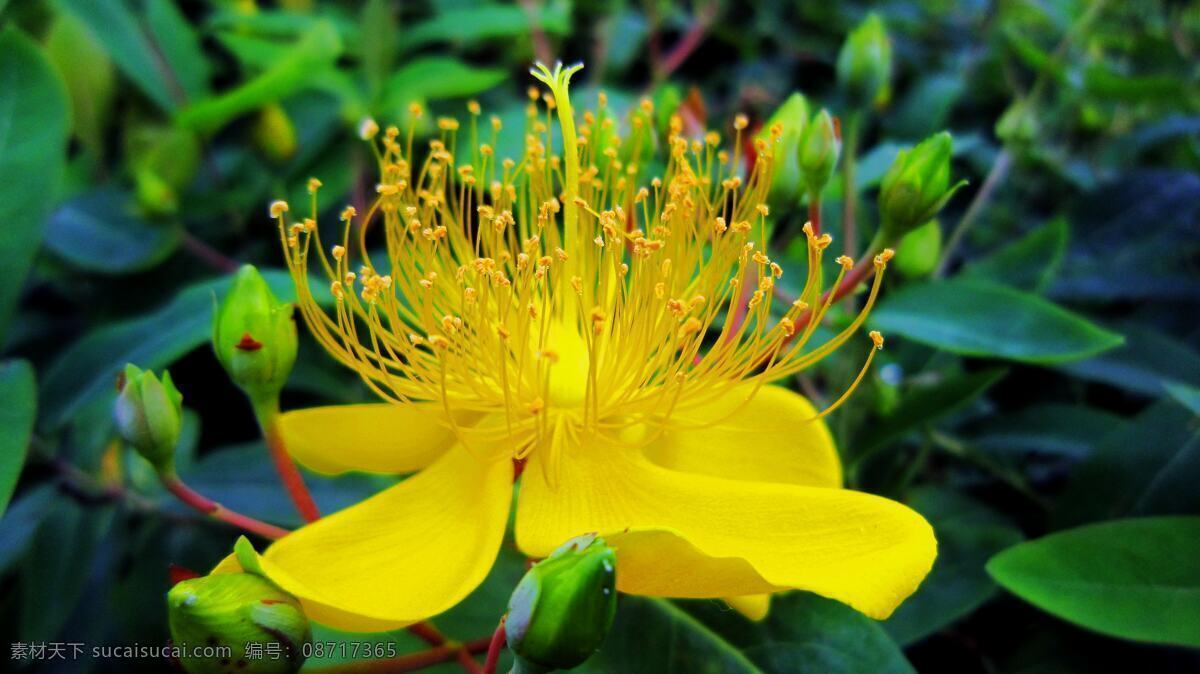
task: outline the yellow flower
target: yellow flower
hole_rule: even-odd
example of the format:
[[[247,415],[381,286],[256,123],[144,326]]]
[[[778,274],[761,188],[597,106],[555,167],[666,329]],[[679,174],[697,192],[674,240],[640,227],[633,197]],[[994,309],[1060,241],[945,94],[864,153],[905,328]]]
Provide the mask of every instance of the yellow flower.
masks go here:
[[[884,618],[917,587],[932,565],[937,543],[927,522],[902,504],[842,488],[841,467],[829,432],[805,398],[769,383],[801,371],[832,352],[859,330],[875,297],[889,255],[879,255],[865,308],[844,331],[819,346],[808,344],[831,299],[821,278],[820,260],[831,239],[806,229],[810,267],[802,296],[779,316],[774,285],[783,272],[766,254],[767,193],[773,177],[772,137],[758,142],[756,167],[744,179],[735,171],[744,124],[737,124],[732,157],[718,149],[715,134],[690,143],[673,123],[662,177],[645,182],[655,138],[649,101],[632,113],[624,139],[604,107],[576,119],[567,90],[573,68],[533,71],[550,92],[531,91],[523,158],[500,160],[494,152],[501,122],[480,129],[475,106],[467,130],[447,119],[422,162],[413,161],[413,132],[362,125],[380,166],[378,197],[362,217],[347,208],[337,242],[323,241],[315,221],[317,183],[311,184],[313,217],[291,225],[279,211],[281,239],[308,328],[331,355],[355,371],[385,403],[319,408],[288,413],[280,420],[290,452],[307,467],[327,474],[352,470],[415,475],[355,506],[319,520],[274,543],[260,558],[261,571],[302,601],[313,618],[346,630],[387,630],[440,613],[457,603],[483,580],[498,553],[512,506],[512,485],[520,474],[515,536],[522,552],[541,558],[575,535],[596,531],[618,550],[620,591],[672,597],[725,597],[748,614],[764,615],[768,593],[799,588],[840,600],[875,618]],[[309,290],[312,267],[327,274],[337,310],[325,314]]]

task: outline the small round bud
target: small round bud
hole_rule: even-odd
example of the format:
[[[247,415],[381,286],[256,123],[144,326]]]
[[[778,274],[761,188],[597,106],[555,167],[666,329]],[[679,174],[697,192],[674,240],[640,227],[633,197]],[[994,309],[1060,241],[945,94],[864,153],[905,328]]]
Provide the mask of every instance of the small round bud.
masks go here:
[[[818,195],[823,189],[832,175],[840,154],[841,146],[840,133],[834,120],[827,110],[821,109],[806,125],[799,144],[798,164],[807,189],[810,195]]]
[[[276,163],[283,163],[292,157],[295,153],[298,145],[296,131],[291,119],[280,104],[274,103],[265,106],[260,110],[253,129],[252,137],[255,144],[263,154]]]
[[[297,600],[260,576],[248,573],[219,573],[178,582],[167,594],[169,624],[174,646],[188,654],[178,662],[188,674],[214,674],[234,671],[252,674],[289,674],[299,670],[304,661],[303,646],[312,637],[309,622]],[[206,647],[227,647],[229,654],[204,657],[195,654],[207,652]]]
[[[164,371],[161,381],[150,371],[144,371],[131,364],[127,364],[120,378],[120,392],[114,406],[114,415],[118,431],[124,440],[135,449],[160,472],[173,472],[173,460],[182,425],[182,395],[173,384],[169,372]]]
[[[221,304],[214,322],[213,343],[217,357],[235,383],[257,404],[274,403],[296,359],[297,334],[292,305],[278,300],[256,268],[246,264],[237,273],[232,287]]]
[[[942,232],[937,220],[931,220],[904,235],[897,244],[894,266],[903,275],[908,278],[918,278],[925,277],[933,271],[941,255],[942,243]]]
[[[798,162],[800,141],[809,120],[809,108],[805,97],[798,92],[792,94],[772,115],[759,133],[757,137],[773,143],[770,147],[775,163],[771,194],[780,194],[786,202],[796,201],[797,189],[801,186],[802,178]],[[771,129],[778,128],[780,132],[777,139],[773,139]]]
[[[837,76],[839,84],[854,104],[884,106],[890,97],[890,80],[892,64],[892,46],[882,19],[877,13],[870,13],[847,37],[837,59]]]
[[[950,160],[952,152],[952,140],[950,134],[943,131],[928,138],[913,148],[900,151],[882,181],[878,199],[884,245],[894,244],[910,231],[932,219],[953,194],[965,181],[950,186]]]
[[[574,668],[587,660],[600,646],[612,623],[616,607],[616,583],[615,552],[601,538],[587,534],[569,541],[526,573],[511,597],[505,627],[508,644],[528,671]]]

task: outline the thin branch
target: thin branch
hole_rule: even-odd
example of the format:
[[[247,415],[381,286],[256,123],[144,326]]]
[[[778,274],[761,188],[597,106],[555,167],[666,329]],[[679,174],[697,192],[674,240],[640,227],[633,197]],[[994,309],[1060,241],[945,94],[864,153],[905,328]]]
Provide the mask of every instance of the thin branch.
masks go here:
[[[697,12],[692,23],[684,34],[665,56],[654,60],[654,80],[659,81],[666,79],[676,71],[699,46],[703,41],[709,28],[718,15],[719,3],[714,0],[703,5]]]
[[[966,234],[1006,176],[1011,166],[1012,156],[1008,149],[1002,149],[997,155],[982,186],[976,193],[963,216],[957,225],[947,243],[934,274],[934,278],[940,278],[944,276],[954,255],[961,244]]]

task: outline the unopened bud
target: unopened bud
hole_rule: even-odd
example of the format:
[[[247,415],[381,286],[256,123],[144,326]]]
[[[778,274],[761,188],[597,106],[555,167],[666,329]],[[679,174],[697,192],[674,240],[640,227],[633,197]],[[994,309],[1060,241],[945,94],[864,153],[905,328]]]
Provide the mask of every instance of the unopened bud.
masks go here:
[[[213,343],[215,353],[231,378],[257,404],[273,404],[287,379],[296,358],[297,334],[292,305],[278,300],[256,268],[245,264],[237,274],[232,287],[221,304],[214,322]]]
[[[182,425],[182,395],[173,384],[169,372],[164,371],[161,380],[150,371],[144,371],[131,364],[127,364],[121,376],[119,393],[114,408],[114,415],[118,431],[125,441],[134,448],[159,471],[173,472],[173,460]]]
[[[758,139],[772,140],[771,129],[778,124],[781,132],[770,148],[775,162],[771,194],[781,194],[789,201],[793,201],[802,180],[798,161],[800,141],[809,118],[809,108],[804,96],[797,92],[791,95],[772,115],[758,135]]]
[[[570,540],[526,573],[511,597],[505,627],[508,642],[526,672],[573,668],[581,664],[599,648],[612,623],[616,607],[616,584],[615,553],[602,539],[593,535],[585,535]]]
[[[298,145],[296,131],[291,119],[281,105],[274,103],[265,106],[260,110],[253,131],[253,142],[270,160],[280,163],[287,161],[295,154]]]
[[[289,674],[299,670],[304,661],[304,646],[312,636],[309,622],[298,601],[261,576],[249,573],[219,573],[179,582],[167,593],[169,624],[174,646],[184,655],[178,662],[188,674],[213,674],[236,671],[251,674]],[[260,650],[258,655],[246,653],[250,644]]]
[[[950,134],[944,131],[930,137],[911,149],[901,150],[882,180],[878,201],[882,222],[883,245],[891,245],[899,241],[905,234],[932,219],[955,192],[965,181],[950,185],[950,160],[952,152],[952,140]]]
[[[897,244],[894,265],[895,269],[908,278],[919,278],[929,275],[935,268],[941,255],[942,233],[939,223],[935,220],[931,220],[904,235]]]
[[[833,118],[826,109],[822,109],[807,124],[801,137],[798,156],[799,166],[807,189],[810,195],[818,195],[828,182],[838,161],[841,149],[841,139]]]
[[[839,84],[854,104],[882,106],[890,99],[890,80],[892,64],[892,46],[882,19],[877,13],[870,13],[847,37],[837,59],[837,76]]]

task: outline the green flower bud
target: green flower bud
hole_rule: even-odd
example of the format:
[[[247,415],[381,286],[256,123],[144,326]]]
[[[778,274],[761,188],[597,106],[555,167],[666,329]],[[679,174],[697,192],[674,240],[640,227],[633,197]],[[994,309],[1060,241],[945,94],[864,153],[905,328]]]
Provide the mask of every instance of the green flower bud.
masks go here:
[[[284,163],[293,156],[297,149],[297,140],[296,131],[292,121],[282,106],[277,103],[265,105],[260,111],[254,126],[253,139],[256,145],[268,158],[278,163]]]
[[[802,180],[799,164],[799,152],[801,139],[808,122],[809,110],[805,97],[796,91],[771,116],[757,137],[771,144],[775,165],[770,195],[782,195],[790,202],[794,202],[797,190],[801,184]]]
[[[809,195],[817,195],[822,191],[832,175],[841,151],[841,141],[840,132],[834,119],[827,110],[821,109],[805,127],[800,139],[798,161]]]
[[[998,138],[1006,143],[1016,145],[1027,145],[1036,140],[1039,132],[1039,127],[1035,109],[1026,99],[1016,99],[1004,112],[995,125],[995,132]]]
[[[939,223],[934,219],[903,235],[896,247],[892,265],[903,275],[908,278],[919,278],[929,275],[935,268],[941,255],[942,241],[942,233]]]
[[[174,646],[182,651],[186,648],[188,656],[180,658],[180,664],[190,674],[215,674],[234,671],[252,674],[285,674],[298,671],[304,661],[303,646],[312,637],[309,622],[298,601],[262,577],[247,573],[221,573],[178,582],[167,594],[170,632]],[[195,653],[199,647],[228,647],[230,653],[202,658]]]
[[[966,184],[964,180],[950,186],[950,160],[952,152],[951,134],[943,131],[928,138],[913,148],[900,151],[882,181],[879,196],[879,210],[881,215],[883,240],[884,245],[894,245],[908,232],[932,219],[958,188]]]
[[[616,607],[615,551],[594,535],[584,535],[569,541],[526,573],[511,597],[505,627],[508,643],[518,658],[518,671],[534,672],[573,668],[581,664],[599,648],[612,623]]]
[[[847,37],[837,59],[837,75],[839,84],[854,104],[883,106],[890,97],[890,79],[892,64],[892,46],[882,19],[877,13],[870,13]]]
[[[120,435],[160,472],[173,470],[174,453],[182,427],[182,395],[173,384],[169,372],[164,371],[161,381],[150,371],[143,371],[131,364],[127,364],[120,380],[120,391],[114,407],[114,417]]]
[[[237,273],[233,286],[220,306],[214,324],[213,342],[216,355],[234,382],[245,391],[256,405],[274,403],[288,376],[296,358],[297,334],[292,304],[278,301],[256,268],[246,264]]]

